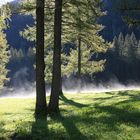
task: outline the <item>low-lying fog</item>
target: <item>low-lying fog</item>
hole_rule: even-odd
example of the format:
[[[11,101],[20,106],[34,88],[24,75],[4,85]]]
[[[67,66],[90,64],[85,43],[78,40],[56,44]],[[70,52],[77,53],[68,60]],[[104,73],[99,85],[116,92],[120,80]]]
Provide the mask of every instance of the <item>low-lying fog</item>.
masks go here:
[[[80,86],[74,86],[72,85],[76,85],[77,82],[73,82],[73,84],[70,80],[67,84],[65,83],[64,82],[63,88],[63,92],[69,94],[73,94],[82,93],[80,94],[89,93],[93,94],[96,93],[111,92],[115,91],[130,90],[140,90],[140,84],[132,82],[134,83],[132,84],[125,84],[127,85],[120,84],[116,82],[110,81],[112,82],[104,83],[106,84],[102,83],[97,85],[93,84],[89,84],[83,83],[81,84],[81,88],[78,87]],[[35,86],[27,84],[29,85],[27,87],[27,85],[22,87],[22,88],[17,89],[13,89],[11,88],[1,91],[0,96],[0,98],[34,98],[35,96]],[[50,88],[46,89],[46,95],[47,97],[50,93]],[[70,85],[69,88],[68,87],[67,89],[68,85]]]

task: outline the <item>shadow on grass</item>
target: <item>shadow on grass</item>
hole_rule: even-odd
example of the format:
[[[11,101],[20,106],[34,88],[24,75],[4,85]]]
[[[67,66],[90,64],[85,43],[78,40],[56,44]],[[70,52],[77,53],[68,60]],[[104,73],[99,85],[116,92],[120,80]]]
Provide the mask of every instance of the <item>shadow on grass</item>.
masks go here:
[[[58,125],[58,123],[61,123],[63,125],[64,129],[62,131],[62,127],[60,130],[59,128],[54,126],[50,129],[48,129],[48,124],[47,122],[43,120],[39,120],[33,123],[32,124],[32,129],[30,134],[26,134],[21,132],[15,134],[12,138],[12,140],[88,140],[79,130],[75,125],[73,119],[73,117],[64,117],[59,114],[61,113],[56,113],[58,114],[53,114],[51,117],[52,121],[55,122],[54,125]],[[57,124],[55,123],[58,122]],[[65,131],[66,129],[66,133]]]
[[[123,91],[125,92],[120,91],[118,94],[118,95],[125,96],[129,96],[131,99],[140,100],[140,93],[134,94],[130,92],[132,91]]]
[[[88,139],[85,135],[80,132],[80,131],[76,126],[75,120],[76,121],[77,119],[77,123],[79,118],[78,116],[76,117],[72,115],[67,117],[62,116],[60,112],[56,114],[58,115],[57,116],[53,115],[51,117],[52,119],[57,121],[60,122],[61,122],[61,123],[64,127],[67,133],[68,133],[68,137],[63,139],[66,140],[88,140]],[[60,138],[59,140],[61,140]]]
[[[115,98],[119,96],[118,95],[114,95],[110,97],[105,97],[95,98],[92,100],[97,101],[99,100],[100,101],[110,100]]]
[[[64,95],[59,98],[67,104],[77,107],[79,109],[83,107],[87,107],[88,108],[83,108],[82,114],[78,114],[76,111],[76,114],[70,113],[69,112],[69,108],[63,110],[64,114],[69,114],[65,116],[64,115],[60,113],[54,114],[50,116],[51,118],[52,119],[47,122],[46,120],[37,120],[31,124],[32,128],[30,134],[26,134],[21,132],[20,131],[18,135],[11,140],[91,140],[91,139],[95,140],[100,138],[99,134],[104,132],[105,131],[111,132],[112,131],[116,131],[120,132],[118,125],[119,124],[134,125],[139,127],[140,125],[140,112],[137,110],[130,110],[127,107],[131,106],[131,103],[140,100],[139,94],[134,95],[129,92],[119,92],[113,96],[101,99],[96,99],[100,101],[99,102],[96,106],[94,102],[93,101],[94,109],[92,109],[90,105],[87,105],[75,102],[75,101],[67,99]],[[109,100],[114,99],[119,96],[126,96],[130,97],[123,101],[117,101],[119,102],[108,106],[104,106],[100,105],[101,102]],[[85,128],[91,132],[86,133]],[[65,128],[59,128],[59,125],[61,125]],[[93,133],[92,134],[91,138],[89,133]],[[88,128],[88,126],[92,128],[92,130],[89,130],[91,128]],[[83,126],[85,127],[81,128],[79,128]],[[26,127],[26,125],[24,126],[22,127]],[[94,133],[94,129],[96,130]]]
[[[103,97],[104,101],[110,99],[115,99],[117,97],[125,96],[129,98],[127,98],[122,101],[118,101],[117,103],[112,103],[112,105],[107,106],[101,106],[100,103],[96,104],[95,109],[102,113],[105,112],[110,115],[108,116],[103,116],[98,118],[97,121],[104,123],[113,127],[115,127],[117,123],[133,124],[134,125],[139,127],[140,125],[140,111],[132,107],[132,103],[139,102],[140,102],[140,93],[134,94],[130,92],[132,91],[121,91],[116,94],[117,95],[110,97],[112,98],[104,98]]]
[[[140,102],[140,93],[136,94],[131,93],[131,91],[121,91],[119,92],[118,93],[118,97],[123,96],[121,97],[125,96],[130,98],[127,99],[122,101],[118,101],[120,102],[113,104],[116,105],[125,105],[130,104],[134,102]]]
[[[67,104],[80,108],[85,107],[89,106],[88,105],[79,103],[74,101],[67,98],[63,95],[62,95],[58,98],[63,101]]]
[[[4,138],[5,137],[1,134],[5,133],[4,124],[5,126],[4,122],[0,122],[0,140],[3,140]]]
[[[11,137],[10,136],[11,140],[51,140],[49,139],[48,138],[49,134],[48,132],[48,128],[47,121],[44,119],[39,119],[41,120],[36,120],[36,121],[32,123],[30,122],[24,122],[20,124],[17,124],[20,126],[18,126],[16,131]],[[31,126],[31,130],[26,129],[30,126]]]
[[[140,126],[140,112],[136,111],[129,111],[125,109],[121,109],[113,106],[99,106],[95,108],[101,112],[105,112],[111,115],[109,116],[105,116],[98,118],[98,120],[106,124],[108,124],[112,126],[112,127],[116,126],[117,123],[132,124],[136,126]]]
[[[112,96],[106,97],[94,98],[94,101],[99,101],[97,104],[100,105],[100,102],[107,101],[108,100],[112,100],[116,99],[117,100],[116,98],[118,97],[122,97],[122,100],[124,98],[124,100],[120,101],[118,101],[118,102],[111,105],[120,105],[127,104],[135,102],[140,101],[140,93],[134,94],[130,92],[132,91],[120,91],[117,93],[113,94],[109,92],[110,93],[105,93]],[[124,97],[125,97],[129,97],[125,99]]]
[[[60,112],[53,114],[49,117],[52,119],[48,121],[44,119],[40,119],[35,121],[36,122],[30,122],[30,125],[29,122],[24,122],[18,125],[19,127],[14,134],[10,137],[11,139],[12,140],[88,140],[80,131],[76,126],[75,124],[76,120],[78,123],[79,116],[72,116],[74,115],[69,116],[65,116],[65,117],[60,114]],[[31,126],[31,131],[27,130],[26,132],[26,128],[29,126]],[[61,125],[65,128],[63,129],[59,129],[59,126],[57,126],[58,125],[62,126]],[[48,124],[52,126],[48,128]],[[54,126],[56,125],[56,127]]]
[[[41,120],[35,120],[37,121],[32,124],[32,129],[31,134],[32,140],[48,140],[49,138],[49,134],[47,120],[43,119]]]

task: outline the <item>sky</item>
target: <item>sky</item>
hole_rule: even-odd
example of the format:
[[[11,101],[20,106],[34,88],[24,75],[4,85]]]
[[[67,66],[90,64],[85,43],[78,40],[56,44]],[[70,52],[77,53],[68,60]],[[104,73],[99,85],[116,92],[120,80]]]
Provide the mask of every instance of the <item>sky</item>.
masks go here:
[[[11,2],[15,0],[0,0],[0,6],[8,2]]]

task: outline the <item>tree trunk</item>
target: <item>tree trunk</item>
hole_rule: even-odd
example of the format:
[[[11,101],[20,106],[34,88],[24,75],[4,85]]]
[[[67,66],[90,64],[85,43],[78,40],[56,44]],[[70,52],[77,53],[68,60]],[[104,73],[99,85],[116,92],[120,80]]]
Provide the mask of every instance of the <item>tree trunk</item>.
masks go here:
[[[80,93],[81,89],[81,38],[79,38],[78,41],[78,93]]]
[[[60,90],[62,89],[61,82],[61,42],[62,26],[62,0],[55,0],[55,9],[54,26],[54,46],[53,63],[53,75],[52,80],[51,95],[49,105],[49,113],[55,112],[59,111],[59,96],[62,91]]]
[[[35,114],[36,118],[38,118],[46,116],[47,112],[46,98],[45,87],[45,83],[44,76],[45,78],[44,72],[45,68],[44,55],[44,6],[45,0],[37,0],[36,13],[36,44],[36,105]]]
[[[59,96],[62,96],[63,95],[62,82],[62,77],[61,80],[60,91]]]

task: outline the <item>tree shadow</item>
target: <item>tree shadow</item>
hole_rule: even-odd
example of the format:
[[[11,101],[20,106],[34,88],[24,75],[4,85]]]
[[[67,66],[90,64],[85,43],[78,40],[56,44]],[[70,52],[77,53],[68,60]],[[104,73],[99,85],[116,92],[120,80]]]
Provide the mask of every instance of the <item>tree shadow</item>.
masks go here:
[[[51,116],[52,119],[57,121],[60,122],[61,122],[61,123],[64,127],[65,128],[67,133],[68,133],[68,138],[64,138],[64,140],[88,140],[88,139],[85,135],[81,133],[79,129],[77,127],[75,123],[76,119],[78,123],[78,118],[79,120],[78,116],[76,117],[72,115],[70,116],[65,116],[65,117],[60,114],[62,113],[58,112],[57,115],[58,116],[52,115]]]
[[[24,130],[27,126],[26,123],[20,124],[21,130],[18,130],[18,133],[17,131],[11,136],[11,140],[50,140],[49,137],[47,122],[48,121],[44,120],[40,119],[41,120],[37,120],[31,124],[32,128],[31,127],[31,132],[29,133],[28,131],[28,133]]]
[[[115,105],[120,105],[127,104],[135,102],[140,101],[140,93],[136,94],[131,94],[130,91],[120,91],[118,94],[118,96],[125,96],[130,97],[128,99],[121,101],[119,101],[118,103],[112,104]]]
[[[36,120],[32,125],[31,138],[30,136],[31,140],[57,140],[55,139],[60,140],[88,140],[88,139],[85,135],[81,133],[79,129],[77,127],[75,123],[76,120],[78,123],[79,116],[72,116],[74,115],[68,116],[62,116],[60,112],[56,112],[58,113],[54,113],[47,117],[50,117],[51,119],[50,121],[44,120]],[[63,126],[66,131],[66,135],[64,134],[60,134],[65,131],[64,130],[62,131],[60,130],[59,132],[56,128],[55,130],[55,127],[51,129],[52,128],[48,128],[48,123],[52,123],[55,122],[54,124],[54,126],[56,122],[57,122],[63,125]]]
[[[136,126],[140,126],[140,112],[136,111],[137,110],[131,111],[126,110],[128,109],[124,109],[118,108],[114,106],[96,106],[96,109],[100,111],[101,112],[105,112],[111,115],[107,116],[101,117],[98,118],[99,121],[104,121],[102,122],[110,125],[114,127],[114,125],[115,127],[117,123],[121,123],[132,124]]]
[[[31,134],[32,140],[48,140],[49,138],[49,133],[47,121],[46,119],[36,119],[36,120],[32,125],[32,129]]]
[[[97,105],[101,105],[100,104],[101,101],[105,101],[112,100],[113,99],[114,101],[116,97],[116,101],[118,96],[119,97],[121,98],[120,99],[122,98],[121,97],[124,97],[123,99],[125,100],[121,100],[120,101],[118,99],[117,103],[113,103],[112,105],[119,105],[126,104],[138,101],[140,101],[140,93],[136,94],[134,94],[132,93],[131,95],[131,91],[120,91],[114,94],[110,93],[105,93],[112,96],[106,97],[101,97],[92,99],[95,101],[99,101],[100,102],[95,104]],[[129,97],[127,98],[126,99],[125,97]]]
[[[5,126],[4,122],[0,122],[0,140],[3,140],[4,138],[1,134],[5,133],[4,124]]]
[[[43,119],[39,120],[35,120],[35,122],[31,123],[31,130],[30,134],[24,134],[22,136],[20,131],[19,134],[15,134],[12,140],[65,140],[90,140],[91,138],[96,140],[99,136],[98,137],[98,132],[92,132],[91,130],[92,136],[90,137],[89,131],[87,135],[85,128],[89,126],[98,127],[99,129],[98,128],[99,133],[105,131],[116,131],[120,132],[120,127],[119,129],[118,124],[134,125],[139,127],[140,125],[140,111],[133,109],[135,110],[129,110],[129,106],[131,106],[131,101],[132,102],[139,101],[140,99],[140,94],[131,94],[131,92],[119,92],[113,96],[109,97],[101,98],[95,98],[95,100],[99,100],[96,105],[93,101],[94,108],[93,110],[91,105],[78,103],[72,100],[67,99],[65,96],[61,95],[60,99],[65,103],[76,107],[79,109],[83,107],[91,107],[89,108],[84,108],[82,114],[74,113],[75,114],[71,113],[69,115],[68,109],[63,109],[62,107],[61,111],[56,114],[54,114],[50,115],[50,120],[48,121]],[[120,97],[126,96],[130,97],[125,99],[127,100],[119,101],[116,103],[112,103],[112,105],[105,106],[100,104],[101,102],[99,101],[107,101],[111,99],[115,99],[116,97]],[[59,125],[64,127],[64,129],[60,128],[60,132],[59,130],[59,126],[55,127],[56,126],[50,126],[50,124],[53,125]],[[24,129],[26,126],[24,123],[23,125]],[[33,111],[32,108],[31,111]],[[62,114],[60,113],[63,112]],[[83,127],[82,129],[80,128]],[[1,132],[1,127],[0,130]]]
[[[118,92],[119,97],[120,95],[123,96],[128,96],[133,99],[140,100],[140,93],[135,94],[129,93],[132,91],[122,91]]]
[[[106,100],[110,100],[119,96],[115,95],[110,97],[106,97],[94,98],[93,100],[97,101],[97,100],[101,101]]]
[[[79,103],[74,101],[67,98],[63,95],[60,95],[59,99],[63,101],[67,104],[80,108],[85,107],[89,106],[88,105]]]
[[[105,94],[112,95],[114,95],[114,92],[105,92]]]

